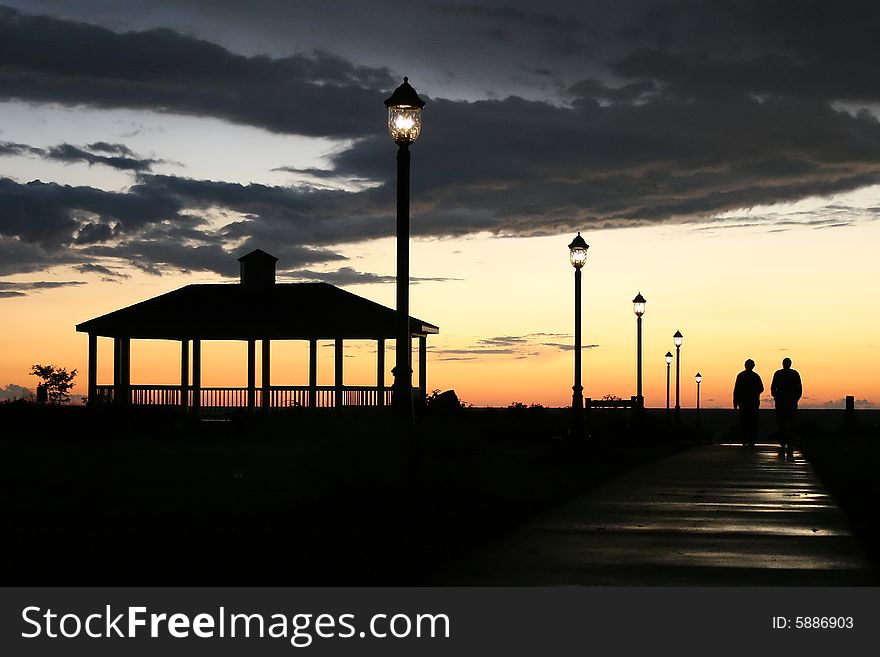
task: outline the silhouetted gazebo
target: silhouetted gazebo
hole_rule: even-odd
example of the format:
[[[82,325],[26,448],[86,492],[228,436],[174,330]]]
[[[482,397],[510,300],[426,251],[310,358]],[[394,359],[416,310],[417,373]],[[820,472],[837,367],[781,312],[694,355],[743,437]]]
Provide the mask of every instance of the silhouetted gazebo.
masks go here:
[[[193,284],[78,324],[75,330],[89,334],[88,403],[177,405],[197,413],[201,407],[273,407],[382,406],[390,403],[391,386],[385,387],[384,340],[394,338],[396,311],[326,283],[275,283],[275,257],[259,249],[239,258],[241,275],[239,284]],[[133,339],[161,339],[181,342],[181,379],[179,385],[132,385],[130,379],[130,347]],[[207,340],[240,340],[247,342],[248,377],[247,388],[203,388],[201,384],[201,342]],[[270,386],[270,352],[272,340],[309,340],[309,382],[307,386]],[[343,381],[343,345],[346,340],[365,339],[377,341],[377,386],[344,386]],[[335,340],[335,385],[317,387],[317,340]],[[419,339],[419,393],[426,394],[426,363],[427,335],[440,332],[437,326],[410,317],[411,336]],[[97,381],[97,337],[114,338],[113,385],[99,385]],[[256,384],[256,344],[259,339],[262,350],[262,380],[259,388]],[[193,381],[189,381],[191,344]]]

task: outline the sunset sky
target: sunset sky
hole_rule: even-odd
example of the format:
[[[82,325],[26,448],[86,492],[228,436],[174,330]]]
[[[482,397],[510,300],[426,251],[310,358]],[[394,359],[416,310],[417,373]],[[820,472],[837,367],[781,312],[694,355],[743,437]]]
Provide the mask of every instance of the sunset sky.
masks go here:
[[[751,356],[766,385],[786,355],[803,376],[806,406],[840,405],[851,394],[861,407],[880,407],[880,314],[877,302],[880,195],[880,8],[873,2],[766,0],[720,2],[467,1],[445,2],[226,0],[0,0],[0,399],[36,385],[29,366],[47,362],[80,370],[76,392],[85,394],[88,337],[73,330],[79,322],[191,283],[237,281],[239,256],[259,247],[279,257],[279,281],[323,280],[394,307],[395,146],[387,136],[384,100],[406,75],[426,102],[421,139],[412,147],[412,314],[441,327],[429,340],[429,388],[450,389],[477,406],[571,401],[573,277],[566,246],[578,230],[591,245],[583,279],[585,396],[635,395],[635,320],[631,300],[640,291],[645,297],[645,393],[647,406],[665,405],[666,354],[676,330],[682,331],[682,405],[694,405],[696,371],[703,374],[702,403],[730,407],[733,378]],[[179,374],[179,343],[133,343],[132,383],[175,383]],[[245,385],[245,345],[220,343],[205,346],[203,385]],[[272,383],[306,384],[307,344],[275,345]],[[346,384],[373,384],[375,345],[365,342],[347,348]],[[110,340],[100,341],[99,383],[111,383]],[[322,347],[318,383],[331,383],[333,350]]]

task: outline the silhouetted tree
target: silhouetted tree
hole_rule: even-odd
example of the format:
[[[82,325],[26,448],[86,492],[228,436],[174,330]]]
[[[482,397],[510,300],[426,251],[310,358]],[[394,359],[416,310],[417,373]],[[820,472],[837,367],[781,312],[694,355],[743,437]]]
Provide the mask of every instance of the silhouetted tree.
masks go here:
[[[68,393],[73,387],[73,381],[77,374],[77,369],[69,371],[65,368],[57,367],[51,364],[47,365],[35,364],[32,367],[31,375],[37,376],[42,382],[46,389],[50,403],[60,404],[68,402],[70,400]]]

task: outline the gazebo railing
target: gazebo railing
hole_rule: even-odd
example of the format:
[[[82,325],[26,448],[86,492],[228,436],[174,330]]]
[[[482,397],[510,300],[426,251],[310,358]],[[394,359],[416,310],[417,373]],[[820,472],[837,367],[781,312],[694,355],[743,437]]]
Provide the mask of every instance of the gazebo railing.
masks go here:
[[[181,387],[174,385],[130,385],[130,404],[140,406],[181,406]],[[199,400],[201,408],[230,409],[248,407],[248,387],[201,387]],[[378,388],[374,386],[342,386],[342,406],[354,407],[377,406],[380,393],[385,406],[391,405],[391,387]],[[270,386],[269,391],[269,408],[309,407],[309,386]],[[315,405],[319,408],[330,408],[336,406],[336,386],[317,386],[315,390]],[[96,390],[96,403],[110,403],[115,401],[115,390],[113,385],[97,385]],[[258,408],[263,407],[263,390],[258,386],[254,391],[254,405]],[[195,391],[191,387],[188,391],[187,405],[193,408]]]

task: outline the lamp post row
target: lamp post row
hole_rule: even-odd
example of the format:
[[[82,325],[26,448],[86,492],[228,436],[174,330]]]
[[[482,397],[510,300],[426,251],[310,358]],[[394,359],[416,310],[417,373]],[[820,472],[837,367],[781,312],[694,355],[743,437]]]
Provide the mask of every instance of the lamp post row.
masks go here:
[[[393,370],[392,407],[398,415],[409,423],[413,423],[411,348],[411,333],[409,313],[410,165],[410,145],[418,139],[421,131],[421,113],[426,104],[404,76],[404,81],[384,103],[388,111],[388,133],[398,146],[397,161],[397,261],[396,294],[398,326],[396,340],[395,366]],[[584,420],[583,388],[581,374],[581,290],[582,268],[586,262],[588,246],[579,232],[569,246],[570,261],[575,270],[575,337],[574,380],[572,400],[571,437],[582,438],[586,436]],[[644,407],[642,369],[642,317],[645,311],[646,300],[639,292],[633,301],[637,322],[637,403],[639,409]],[[680,350],[683,335],[677,330],[673,338],[676,348],[676,421],[680,420]],[[671,354],[667,352],[667,414],[669,409],[669,369]],[[699,409],[699,388],[701,376],[697,373],[697,405]]]
[[[569,436],[574,439],[584,438],[587,434],[584,419],[584,403],[582,379],[581,308],[581,291],[582,269],[586,261],[589,247],[579,232],[568,246],[570,261],[575,270],[574,289],[575,293],[574,312],[574,380],[572,400],[572,409]],[[646,298],[639,292],[633,300],[633,309],[637,319],[637,393],[636,398],[637,410],[644,409],[642,349],[642,320],[646,307]],[[683,343],[683,335],[678,329],[672,337],[676,349],[675,360],[676,365],[675,384],[675,422],[680,424],[680,385],[681,363],[680,351]],[[672,352],[666,352],[665,359],[667,367],[666,390],[666,414],[668,418],[670,407],[670,369],[673,358]],[[698,371],[695,378],[697,386],[697,421],[699,421],[701,375]]]

